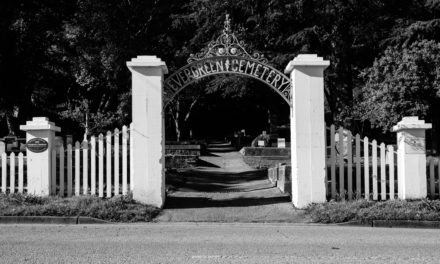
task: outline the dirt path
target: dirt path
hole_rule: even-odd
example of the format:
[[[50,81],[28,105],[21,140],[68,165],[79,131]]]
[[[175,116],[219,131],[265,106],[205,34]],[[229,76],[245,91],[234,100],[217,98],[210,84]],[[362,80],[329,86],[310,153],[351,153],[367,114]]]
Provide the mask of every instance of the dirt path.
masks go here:
[[[169,189],[165,207],[162,214],[155,220],[159,222],[278,222],[308,222],[302,211],[294,209],[288,195],[282,193],[267,180],[266,171],[253,169],[243,162],[241,154],[237,152],[215,152],[208,156],[202,156],[200,166],[177,173],[169,173],[166,178]]]

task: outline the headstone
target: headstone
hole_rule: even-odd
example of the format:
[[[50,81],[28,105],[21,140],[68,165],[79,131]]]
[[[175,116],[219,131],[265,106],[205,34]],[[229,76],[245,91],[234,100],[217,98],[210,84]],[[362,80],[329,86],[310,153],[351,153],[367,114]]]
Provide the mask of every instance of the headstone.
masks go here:
[[[286,148],[286,145],[285,138],[278,138],[277,147],[280,148]]]
[[[57,149],[61,147],[62,145],[63,147],[63,138],[60,136],[56,136],[55,139],[55,144]]]
[[[71,135],[67,135],[66,138],[66,145],[73,145],[73,136]]]

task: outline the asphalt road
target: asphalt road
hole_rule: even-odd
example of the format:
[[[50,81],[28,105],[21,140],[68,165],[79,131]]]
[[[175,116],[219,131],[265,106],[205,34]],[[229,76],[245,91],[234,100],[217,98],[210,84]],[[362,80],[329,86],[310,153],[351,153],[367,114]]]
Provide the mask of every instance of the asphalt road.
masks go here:
[[[291,224],[195,223],[154,223],[156,224],[106,225],[73,225],[69,226],[53,225],[0,225],[0,263],[400,263],[440,263],[440,230],[428,229],[411,229],[326,226],[301,224],[295,225]]]

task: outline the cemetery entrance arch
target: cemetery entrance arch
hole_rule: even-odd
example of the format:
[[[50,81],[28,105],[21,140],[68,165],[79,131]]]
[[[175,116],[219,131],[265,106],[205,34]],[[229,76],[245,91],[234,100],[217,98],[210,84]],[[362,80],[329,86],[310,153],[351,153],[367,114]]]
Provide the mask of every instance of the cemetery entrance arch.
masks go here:
[[[267,63],[267,59],[259,53],[248,53],[243,42],[239,41],[231,31],[229,19],[227,15],[222,34],[199,53],[190,56],[188,64],[166,78],[163,77],[169,72],[165,63],[155,56],[139,56],[126,63],[132,74],[132,124],[131,128],[132,144],[131,156],[132,160],[132,167],[133,199],[161,208],[165,202],[165,168],[164,109],[174,98],[179,92],[192,83],[208,76],[220,74],[236,74],[250,77],[265,83],[280,95],[290,105],[291,129],[292,203],[299,208],[303,208],[314,202],[324,202],[326,198],[325,191],[325,156],[324,93],[323,71],[330,63],[314,54],[305,54],[299,55],[288,64],[285,70],[285,75]]]
[[[205,77],[220,74],[236,74],[250,77],[260,81],[266,84],[282,96],[282,98],[291,106],[290,96],[291,82],[287,76],[268,64],[267,59],[261,53],[252,53],[252,55],[246,51],[244,43],[239,41],[235,35],[231,31],[229,18],[227,16],[222,34],[214,41],[210,42],[207,48],[203,49],[200,53],[192,54],[187,61],[189,63],[165,79],[164,86],[164,107],[173,100],[176,95],[187,86]]]

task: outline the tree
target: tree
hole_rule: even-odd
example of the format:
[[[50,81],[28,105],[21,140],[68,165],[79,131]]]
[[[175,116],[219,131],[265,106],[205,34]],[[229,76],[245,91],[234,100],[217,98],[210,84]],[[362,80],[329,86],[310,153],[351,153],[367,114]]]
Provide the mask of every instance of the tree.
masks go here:
[[[364,120],[369,120],[373,126],[382,128],[384,132],[389,131],[391,127],[397,123],[404,116],[417,116],[424,118],[433,123],[432,136],[432,148],[438,152],[440,149],[440,101],[440,42],[421,40],[415,42],[409,46],[394,46],[386,49],[383,56],[375,60],[373,66],[365,70],[362,75],[365,82],[356,104],[357,116]]]
[[[51,113],[51,108],[55,103],[50,106],[45,102],[49,101],[54,102],[57,92],[61,93],[67,85],[61,85],[61,80],[65,78],[65,64],[57,55],[57,43],[59,43],[59,33],[62,27],[62,21],[70,17],[72,6],[71,1],[24,1],[20,0],[16,1],[7,0],[0,2],[0,34],[2,38],[0,45],[0,118],[6,119],[8,134],[18,133],[19,124],[21,124],[32,115],[37,115]]]

